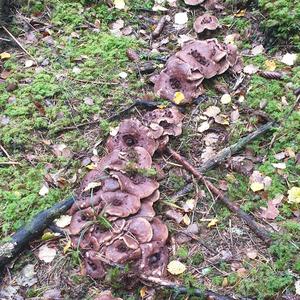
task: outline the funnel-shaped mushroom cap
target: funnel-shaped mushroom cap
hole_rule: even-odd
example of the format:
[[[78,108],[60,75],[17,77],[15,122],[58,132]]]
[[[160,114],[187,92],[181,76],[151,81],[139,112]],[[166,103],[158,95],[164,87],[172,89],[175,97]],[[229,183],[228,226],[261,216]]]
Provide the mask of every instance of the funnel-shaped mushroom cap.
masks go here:
[[[140,270],[147,275],[150,275],[159,277],[165,274],[166,268],[168,261],[168,253],[167,249],[164,245],[163,243],[157,242],[152,242],[150,243],[143,244],[141,245],[142,257],[139,267]]]
[[[155,216],[155,212],[153,208],[153,203],[151,202],[142,202],[141,205],[141,207],[137,214],[136,213],[135,217],[142,217],[151,219]]]
[[[87,252],[86,252],[84,261],[85,261],[86,272],[87,274],[88,275],[95,279],[99,279],[104,277],[105,275],[105,270],[103,266],[102,261],[97,256],[97,252],[92,250]]]
[[[139,241],[137,242],[143,243],[150,242],[153,236],[153,233],[151,225],[145,218],[140,217],[136,217],[128,221],[129,222],[128,231]]]
[[[183,115],[176,107],[171,107],[173,108],[161,109],[157,109],[149,112],[144,116],[144,120],[147,126],[148,125],[153,131],[153,127],[156,132],[158,131],[157,126],[158,125],[162,128],[162,132],[160,136],[157,137],[159,137],[162,135],[170,135],[177,136],[181,134],[182,132],[182,121],[184,116]]]
[[[156,241],[158,242],[165,243],[168,237],[168,229],[166,225],[157,217],[155,217],[151,222],[153,233],[152,241]]]
[[[98,241],[99,245],[101,245],[111,240],[115,235],[116,234],[111,231],[103,228],[98,224],[94,225],[92,230],[91,235]]]
[[[220,25],[217,18],[216,17],[209,14],[204,14],[198,17],[197,17],[194,23],[194,29],[196,32],[197,33],[201,33],[205,30],[216,30]]]
[[[113,242],[111,245],[107,246],[105,253],[105,257],[111,261],[115,263],[124,263],[131,260],[140,258],[141,252],[141,251],[137,242],[133,239],[129,237],[121,237],[121,238]]]
[[[103,193],[103,199],[106,204],[104,211],[111,216],[126,217],[132,214],[135,214],[139,209],[141,205],[140,200],[140,198],[132,194],[124,192],[118,191],[114,192],[109,192]]]
[[[98,214],[99,210],[99,207],[94,207],[96,208],[85,208],[87,209],[77,211],[72,217],[69,227],[70,234],[74,235],[79,234],[84,227],[87,226],[90,221],[93,221],[94,217]]]
[[[204,2],[206,0],[184,0],[185,4],[189,5],[194,6],[198,5]]]
[[[135,147],[137,146],[142,147],[148,151],[151,156],[152,156],[157,148],[157,144],[151,134],[150,130],[146,127],[141,124],[141,122],[135,119],[129,119],[121,122],[118,132],[114,137],[110,136],[108,140],[106,145],[109,152],[110,152],[116,149],[123,151],[127,150],[129,148]]]
[[[120,298],[117,298],[113,297],[112,293],[110,291],[106,291],[104,292],[103,292],[96,298],[93,300],[124,300]]]
[[[149,153],[145,148],[136,146],[138,147],[133,147],[129,148],[125,151],[115,150],[110,153],[101,159],[97,167],[102,170],[106,169],[119,170],[123,170],[129,165],[136,168],[150,168],[152,163],[152,158]]]
[[[206,42],[209,49],[211,50],[212,54],[211,58],[214,62],[218,62],[225,58],[227,55],[227,48],[225,44],[219,43],[217,39],[213,38],[214,39],[209,39],[204,42]]]
[[[159,183],[152,179],[138,174],[134,174],[130,177],[129,177],[125,175],[120,172],[113,172],[113,177],[117,178],[119,181],[120,186],[122,191],[138,196],[140,198],[144,198],[150,196],[154,191],[158,189],[159,185]]]
[[[196,78],[194,73],[193,75],[190,65],[181,60],[173,56],[168,60],[166,67],[160,74],[155,82],[154,89],[155,93],[159,96],[168,100],[173,101],[176,94],[176,92],[181,92],[185,98],[179,103],[182,104],[189,103],[193,99],[197,97],[203,93],[203,89],[201,85],[202,79],[203,81],[203,77],[199,72]],[[195,79],[199,79],[196,81]]]
[[[193,41],[186,44],[182,49],[182,50],[176,53],[176,56],[186,63],[191,66],[191,68],[195,70],[199,70],[202,75],[206,78],[210,78],[218,74],[219,67],[213,59],[214,54],[215,54],[214,50],[209,48],[207,41]],[[226,51],[225,54],[226,56]]]

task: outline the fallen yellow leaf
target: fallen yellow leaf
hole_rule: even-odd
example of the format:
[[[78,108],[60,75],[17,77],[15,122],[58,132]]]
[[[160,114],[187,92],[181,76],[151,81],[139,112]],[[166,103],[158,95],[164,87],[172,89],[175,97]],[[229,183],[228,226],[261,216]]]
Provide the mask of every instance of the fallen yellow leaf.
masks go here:
[[[175,92],[175,95],[173,99],[173,102],[178,105],[183,101],[185,100],[185,97],[183,93],[181,92]]]
[[[141,298],[144,298],[146,296],[147,288],[145,285],[142,289],[141,287],[140,294]]]
[[[276,68],[276,64],[274,60],[266,60],[265,63],[266,70],[270,71],[274,71]]]
[[[8,59],[12,56],[10,54],[6,52],[2,52],[0,55],[0,58],[3,59]]]
[[[55,234],[51,232],[45,232],[42,236],[42,240],[45,241],[55,238]]]
[[[174,260],[170,262],[167,267],[169,273],[173,275],[177,275],[181,274],[186,271],[186,266],[184,264],[177,260]]]
[[[90,164],[85,167],[90,170],[92,170],[96,168],[96,165],[93,163]]]
[[[293,204],[294,203],[299,204],[300,202],[300,187],[292,187],[288,192],[288,202]]]
[[[250,187],[253,192],[255,192],[260,191],[264,189],[264,184],[259,182],[253,182]]]
[[[216,224],[220,221],[218,219],[214,218],[215,219],[210,219],[212,220],[208,223],[207,227],[210,228],[214,226],[216,226]]]
[[[71,240],[68,240],[68,241],[64,247],[63,249],[63,253],[66,254],[66,253],[71,246]]]
[[[231,102],[231,98],[230,94],[224,94],[221,98],[221,100],[220,100],[222,104],[229,104]]]
[[[190,226],[191,221],[188,215],[186,214],[185,214],[182,220],[184,223],[184,224],[188,226],[189,224]]]
[[[241,10],[234,14],[235,17],[244,17],[246,13],[246,9],[242,9],[244,10]]]

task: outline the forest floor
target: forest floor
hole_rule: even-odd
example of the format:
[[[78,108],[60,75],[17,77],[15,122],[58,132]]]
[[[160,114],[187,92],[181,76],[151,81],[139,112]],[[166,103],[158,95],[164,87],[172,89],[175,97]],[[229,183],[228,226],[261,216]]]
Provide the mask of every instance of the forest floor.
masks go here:
[[[223,27],[208,36],[237,45],[246,67],[243,75],[226,74],[205,81],[205,94],[192,104],[182,108],[185,117],[183,134],[171,142],[173,147],[197,167],[220,150],[238,141],[243,137],[271,119],[277,122],[277,127],[246,146],[242,152],[205,174],[237,204],[273,235],[274,243],[268,248],[246,225],[213,197],[205,187],[199,184],[168,155],[158,156],[154,159],[163,167],[164,178],[160,181],[161,199],[155,209],[167,223],[171,233],[170,250],[173,258],[187,265],[187,270],[179,276],[168,274],[168,279],[191,288],[210,289],[236,298],[247,297],[254,299],[299,299],[300,287],[300,115],[296,100],[300,93],[300,64],[290,56],[284,56],[287,52],[294,53],[292,47],[266,37],[259,26],[264,17],[257,7],[239,7],[228,5],[222,11],[213,10]],[[157,100],[163,107],[170,104],[166,101],[155,97],[149,77],[163,69],[166,59],[178,49],[183,38],[197,37],[193,30],[193,20],[206,10],[202,7],[188,7],[181,1],[174,7],[166,5],[167,11],[152,11],[153,1],[130,0],[125,11],[103,2],[82,4],[76,1],[51,0],[44,3],[38,1],[21,8],[7,27],[28,53],[21,49],[2,29],[0,36],[0,238],[8,237],[38,212],[69,196],[78,186],[81,179],[105,153],[105,142],[112,128],[118,125],[119,120],[112,122],[106,121],[110,116],[132,104],[136,99]],[[159,287],[152,288],[141,283],[135,290],[126,290],[120,269],[112,268],[104,280],[99,283],[81,274],[80,254],[68,247],[68,239],[55,237],[50,231],[31,245],[8,269],[0,290],[0,299],[46,299],[45,291],[61,294],[63,299],[93,299],[101,290],[111,288],[114,294],[127,299],[147,299],[156,292],[156,299],[172,299],[172,292]],[[166,217],[165,211],[172,209],[182,213],[187,200],[197,200],[197,206],[187,214],[189,221],[178,223]],[[219,107],[222,116],[205,131],[201,125],[205,120],[204,113],[208,107]],[[56,249],[57,255],[47,264],[38,258],[38,248],[45,244]],[[198,239],[182,239],[178,232],[186,229],[189,222],[198,226]],[[153,41],[151,35],[158,21],[165,14],[171,17],[159,37]],[[193,191],[173,201],[172,196],[191,181],[195,184]],[[174,26],[174,17],[179,12],[187,12],[188,22],[180,28]],[[256,72],[258,68],[263,71],[284,72],[283,78],[267,79]],[[126,54],[128,49],[134,50],[141,58],[134,63]],[[136,108],[131,114],[139,117],[145,111]],[[221,101],[222,95],[230,93],[229,101]]]

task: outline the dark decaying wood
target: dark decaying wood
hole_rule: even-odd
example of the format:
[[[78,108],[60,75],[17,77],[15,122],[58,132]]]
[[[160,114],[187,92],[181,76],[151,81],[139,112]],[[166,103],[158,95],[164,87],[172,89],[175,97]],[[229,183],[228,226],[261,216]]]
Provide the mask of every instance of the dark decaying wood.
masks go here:
[[[224,204],[229,210],[233,212],[248,225],[251,230],[263,241],[268,245],[272,242],[270,235],[265,229],[259,226],[251,216],[246,213],[233,203],[229,200],[227,196],[208,180],[193,166],[183,157],[175,151],[169,147],[167,147],[167,150],[172,157],[183,166],[186,170],[190,172],[201,182],[215,195],[217,200]]]
[[[156,27],[152,33],[152,37],[155,38],[159,37],[159,36],[163,30],[164,27],[167,21],[167,20],[166,16],[163,16],[159,21]]]
[[[41,212],[34,217],[30,222],[20,229],[12,236],[7,241],[7,238],[4,242],[0,242],[0,274],[4,271],[6,265],[11,262],[14,258],[24,250],[25,250],[29,243],[40,236],[42,233],[53,221],[55,219],[65,212],[71,207],[74,202],[74,196],[56,204],[52,207],[46,210]]]

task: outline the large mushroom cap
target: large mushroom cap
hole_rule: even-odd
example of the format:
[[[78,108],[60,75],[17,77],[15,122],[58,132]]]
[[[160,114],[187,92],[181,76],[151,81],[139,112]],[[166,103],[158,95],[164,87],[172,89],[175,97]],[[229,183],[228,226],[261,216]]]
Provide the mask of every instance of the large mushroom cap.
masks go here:
[[[155,216],[155,212],[153,208],[153,203],[151,202],[142,202],[141,204],[141,208],[139,210],[137,214],[135,214],[135,217],[142,217],[151,219]]]
[[[129,219],[129,224],[128,231],[141,243],[143,243],[150,242],[153,236],[153,231],[150,223],[144,218],[140,217],[137,217],[130,220]]]
[[[150,243],[142,244],[141,246],[142,258],[139,267],[140,271],[147,275],[157,276],[159,277],[165,274],[167,264],[168,260],[168,253],[167,249],[164,245],[163,243],[157,242],[152,242]]]
[[[72,214],[73,214],[79,210],[83,210],[90,207],[95,207],[100,208],[102,205],[101,200],[102,202],[102,191],[100,190],[94,193],[93,194],[93,190],[91,190],[89,196],[85,196],[79,197],[79,199],[75,201],[69,211],[71,215]]]
[[[118,133],[114,137],[110,136],[108,140],[106,145],[109,152],[110,152],[116,149],[123,151],[136,146],[142,147],[148,151],[151,156],[153,155],[158,146],[156,142],[153,138],[149,129],[141,124],[141,122],[135,119],[130,119],[122,121],[119,127]]]
[[[153,203],[159,200],[160,196],[160,192],[158,189],[156,190],[149,196],[145,198],[143,198],[140,200],[144,203],[148,202],[149,203]]]
[[[99,279],[104,277],[105,275],[105,270],[102,262],[97,255],[99,254],[95,251],[91,251],[93,250],[86,252],[84,261],[85,261],[86,272],[87,274],[88,275],[95,279]]]
[[[143,176],[139,174],[134,174],[130,177],[129,177],[125,175],[120,172],[112,172],[113,176],[119,180],[119,183],[122,191],[138,196],[140,198],[144,198],[150,196],[154,191],[158,189],[159,185],[160,184],[156,181],[152,179],[145,176]]]
[[[128,237],[122,237],[114,242],[106,248],[105,255],[106,258],[115,263],[124,263],[131,260],[139,258],[141,254],[141,251],[137,242],[133,239],[127,236]]]
[[[129,193],[118,191],[114,192],[109,192],[103,193],[103,200],[105,201],[106,205],[104,209],[105,212],[111,216],[126,217],[132,214],[135,214],[139,209],[141,205],[140,200],[140,198],[130,193]]]
[[[155,217],[151,222],[153,233],[152,241],[156,241],[158,242],[165,243],[168,237],[168,229],[166,225],[162,222],[162,220],[157,217]]]
[[[117,298],[113,297],[112,293],[109,291],[105,291],[103,292],[96,298],[93,300],[124,300],[120,298]]]
[[[166,67],[160,74],[155,82],[154,89],[155,93],[159,96],[168,100],[173,101],[176,94],[176,92],[180,92],[184,95],[184,99],[179,103],[182,104],[189,103],[193,99],[197,97],[204,92],[201,83],[203,79],[203,75],[196,71],[192,73],[191,66],[180,59],[173,56],[168,59]]]
[[[206,30],[216,30],[220,25],[217,18],[216,17],[209,14],[204,14],[198,17],[197,17],[194,23],[194,29],[196,32],[197,33],[201,33]]]
[[[110,153],[101,159],[97,167],[102,170],[106,169],[119,170],[123,170],[129,165],[136,168],[150,168],[152,163],[152,158],[149,153],[145,148],[136,146],[138,147],[133,147],[129,148],[125,151],[115,150]]]

